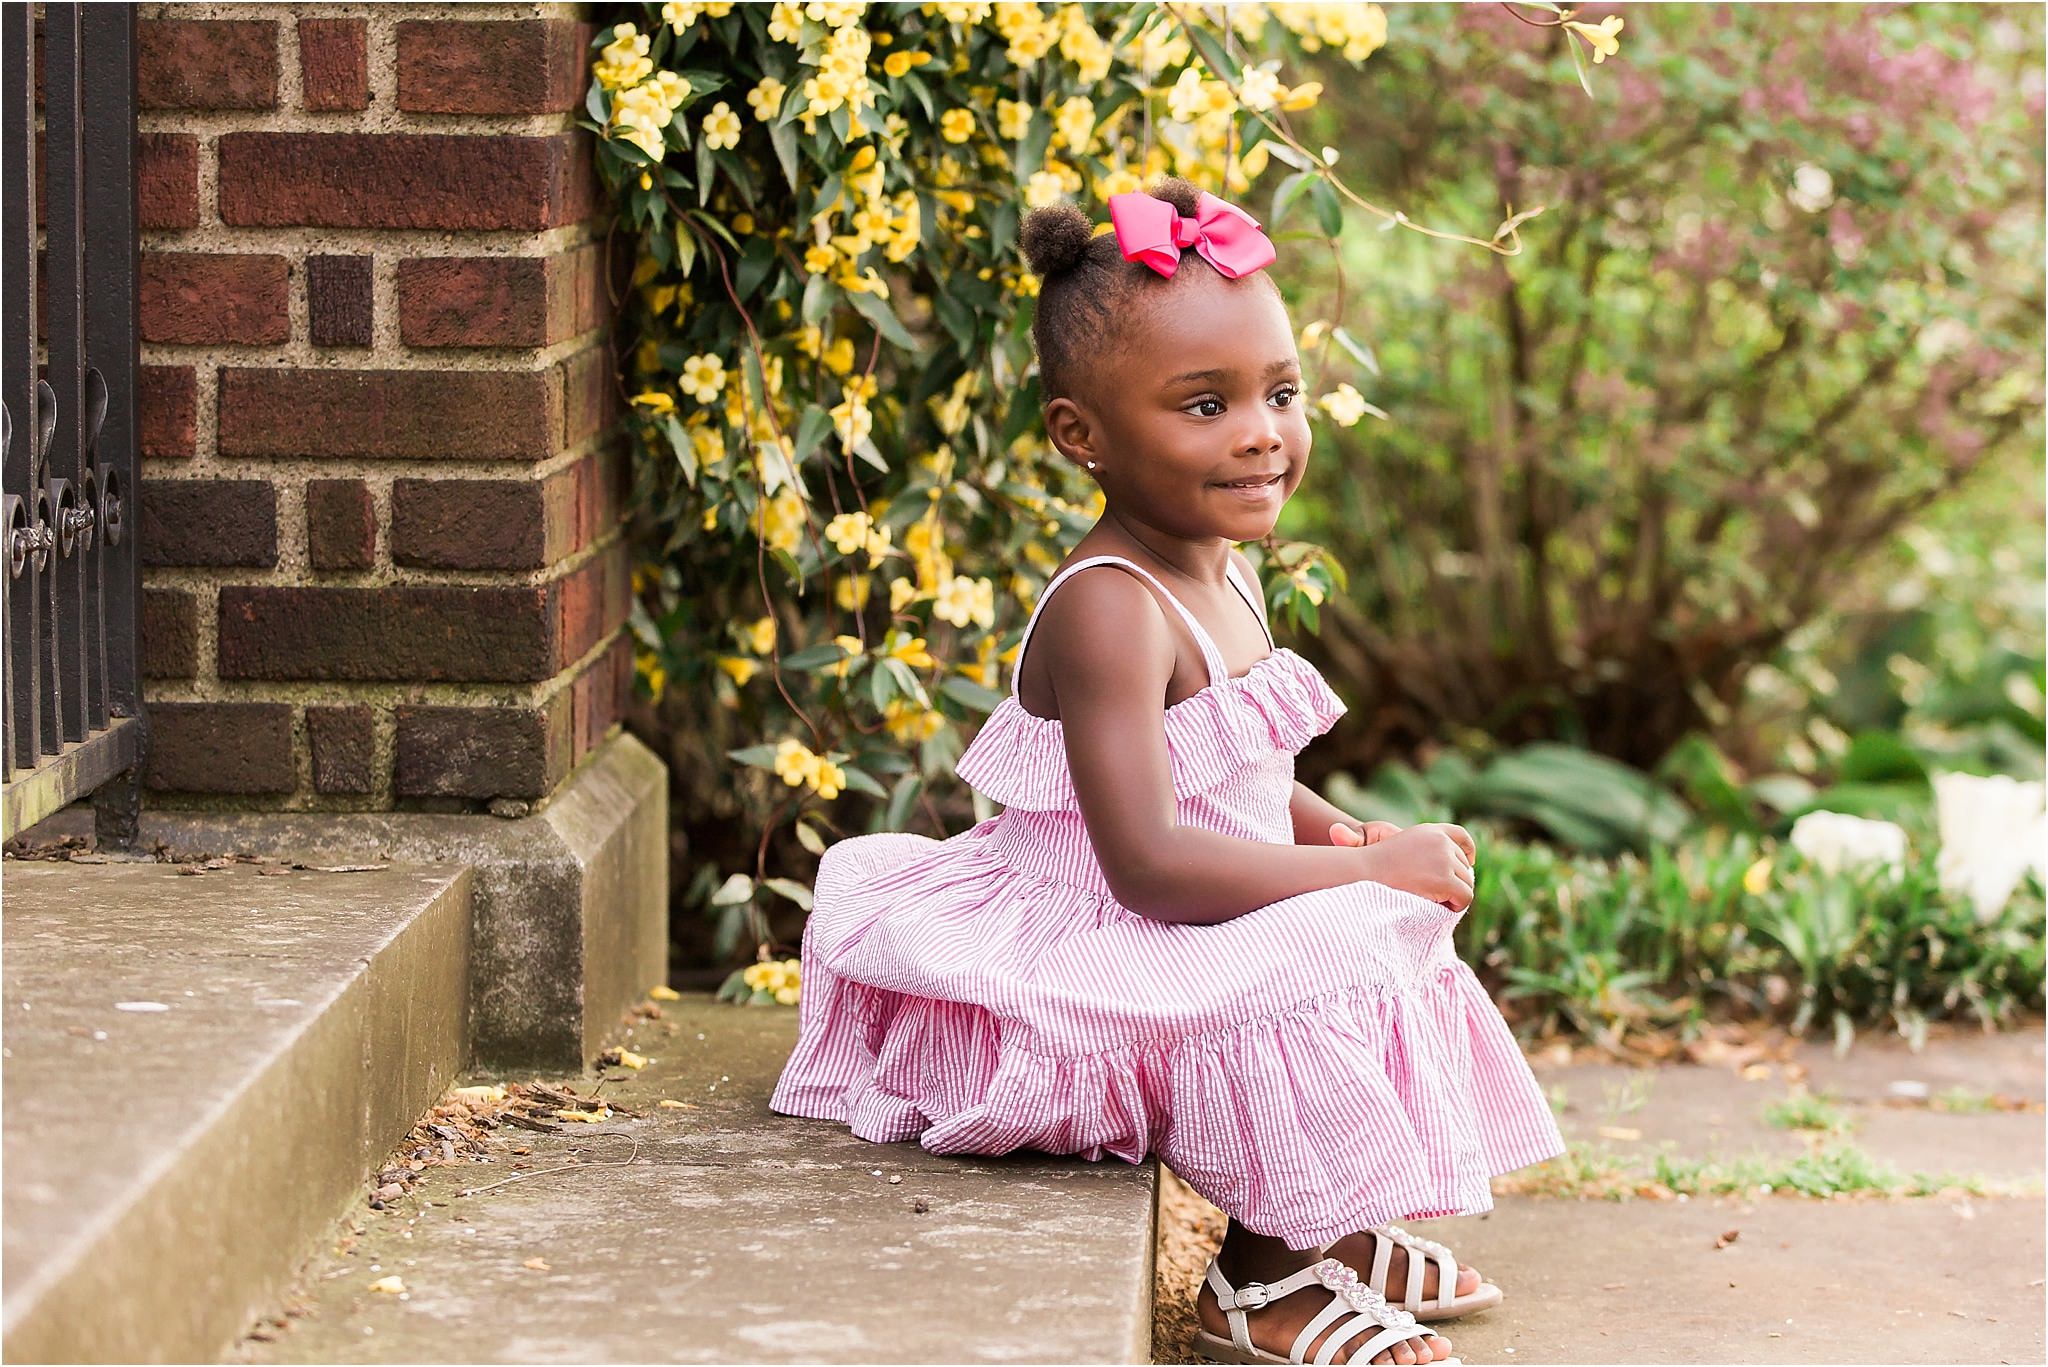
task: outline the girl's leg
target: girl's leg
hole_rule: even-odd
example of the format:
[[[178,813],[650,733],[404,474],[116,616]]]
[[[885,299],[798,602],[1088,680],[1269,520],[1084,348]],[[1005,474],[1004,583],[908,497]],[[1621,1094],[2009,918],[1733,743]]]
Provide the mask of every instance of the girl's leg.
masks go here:
[[[1312,1250],[1292,1251],[1282,1239],[1255,1234],[1231,1218],[1217,1256],[1219,1269],[1234,1287],[1250,1282],[1271,1283],[1321,1260],[1326,1254]],[[1301,1329],[1332,1299],[1331,1293],[1312,1287],[1246,1313],[1246,1328],[1256,1346],[1283,1358]],[[1401,1342],[1373,1357],[1372,1362],[1406,1367],[1438,1361],[1453,1355],[1449,1341],[1433,1333],[1426,1340]],[[1203,1328],[1218,1337],[1229,1339],[1228,1319],[1205,1280],[1197,1296],[1197,1314]],[[1311,1361],[1329,1330],[1309,1344],[1304,1356]],[[1346,1350],[1340,1350],[1337,1361],[1346,1361]]]

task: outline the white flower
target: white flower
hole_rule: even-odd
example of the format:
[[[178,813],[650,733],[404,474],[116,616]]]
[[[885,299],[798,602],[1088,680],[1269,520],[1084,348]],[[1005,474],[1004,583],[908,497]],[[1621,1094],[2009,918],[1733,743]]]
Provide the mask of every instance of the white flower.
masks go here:
[[[1896,872],[1905,860],[1906,838],[1904,830],[1894,823],[1834,812],[1818,811],[1803,815],[1794,823],[1788,840],[1795,850],[1822,872],[1830,874],[1861,867],[1876,867]]]
[[[1981,922],[1996,918],[2030,866],[2038,868],[2043,855],[2044,785],[2038,781],[2023,782],[2004,775],[1986,777],[1961,773],[1943,773],[1933,777],[1940,847],[1935,864],[1943,889],[1970,897]]]
[[[1809,164],[1803,164],[1794,171],[1792,187],[1786,197],[1798,208],[1809,214],[1818,213],[1834,201],[1834,183],[1828,171],[1823,168]]]

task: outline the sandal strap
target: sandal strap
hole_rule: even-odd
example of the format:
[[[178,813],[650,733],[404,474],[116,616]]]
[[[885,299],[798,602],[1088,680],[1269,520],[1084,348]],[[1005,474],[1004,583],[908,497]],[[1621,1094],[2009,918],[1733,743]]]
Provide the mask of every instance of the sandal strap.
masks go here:
[[[1337,1258],[1327,1258],[1271,1283],[1250,1282],[1233,1288],[1213,1257],[1204,1277],[1227,1316],[1234,1346],[1249,1356],[1257,1352],[1249,1336],[1246,1310],[1259,1308],[1311,1285],[1320,1285],[1335,1293],[1296,1337],[1288,1352],[1289,1360],[1298,1364],[1318,1333],[1350,1315],[1352,1322],[1333,1332],[1316,1357],[1317,1365],[1327,1367],[1340,1345],[1377,1326],[1380,1330],[1363,1355],[1368,1359],[1389,1344],[1426,1336],[1411,1313],[1390,1305],[1379,1291],[1358,1277],[1356,1271]]]
[[[1426,1270],[1424,1259],[1415,1255],[1422,1253],[1438,1263],[1439,1289],[1434,1303],[1441,1308],[1449,1308],[1456,1298],[1457,1262],[1446,1245],[1391,1225],[1372,1228],[1376,1243],[1372,1284],[1385,1295],[1387,1288],[1387,1280],[1393,1244],[1399,1244],[1409,1252],[1406,1293],[1401,1304],[1411,1312],[1423,1308],[1422,1288]]]
[[[1382,1350],[1395,1344],[1427,1337],[1429,1332],[1417,1326],[1392,1325],[1382,1328],[1362,1346],[1353,1350],[1346,1362],[1368,1363]],[[1315,1360],[1318,1367],[1328,1367],[1343,1344],[1377,1323],[1370,1315],[1360,1314],[1352,1324],[1333,1334],[1318,1352]]]

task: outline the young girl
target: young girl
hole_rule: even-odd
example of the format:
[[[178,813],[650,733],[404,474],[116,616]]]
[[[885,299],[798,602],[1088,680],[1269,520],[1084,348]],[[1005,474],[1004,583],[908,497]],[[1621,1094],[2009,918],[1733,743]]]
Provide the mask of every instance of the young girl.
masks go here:
[[[1462,827],[1359,824],[1293,779],[1294,756],[1346,710],[1310,663],[1271,640],[1251,566],[1233,545],[1265,537],[1304,476],[1311,443],[1292,324],[1265,267],[1274,248],[1244,211],[1172,178],[1109,201],[1115,232],[1099,234],[1072,204],[1036,209],[1023,224],[1023,250],[1042,283],[1034,329],[1050,441],[1100,482],[1106,511],[1040,596],[1020,642],[1011,688],[956,765],[959,776],[1005,809],[948,840],[885,832],[840,841],[822,857],[803,943],[800,1038],[770,1102],[778,1113],[840,1121],[871,1142],[918,1140],[931,1153],[1000,1154],[1019,1149],[1139,1162],[1151,1151],[1232,1219],[1198,1298],[1201,1352],[1221,1362],[1445,1361],[1451,1345],[1418,1324],[1497,1304],[1501,1293],[1437,1245],[1384,1223],[1489,1210],[1490,1177],[1563,1151],[1550,1111],[1497,1010],[1453,949],[1451,932],[1473,893],[1472,842]]]

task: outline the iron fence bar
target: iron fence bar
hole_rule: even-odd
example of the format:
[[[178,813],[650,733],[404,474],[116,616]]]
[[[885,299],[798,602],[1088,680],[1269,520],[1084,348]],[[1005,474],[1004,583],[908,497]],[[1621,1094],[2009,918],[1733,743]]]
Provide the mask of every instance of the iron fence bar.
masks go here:
[[[4,244],[4,305],[0,305],[0,318],[4,318],[4,356],[0,356],[0,402],[5,402],[4,555],[0,555],[0,582],[6,586],[6,775],[33,763],[41,752],[38,723],[40,599],[32,563],[22,565],[18,574],[8,561],[24,552],[25,538],[32,535],[41,457],[37,391],[36,262],[35,53],[31,5],[0,5],[0,83],[7,95],[0,122],[5,178],[0,187],[0,244]]]
[[[48,270],[46,368],[57,397],[57,421],[45,471],[54,531],[58,539],[49,574],[50,658],[45,697],[53,722],[42,753],[53,754],[89,734],[83,705],[85,594],[83,556],[76,552],[72,524],[82,481],[86,431],[84,338],[85,234],[82,124],[84,56],[80,5],[45,4],[45,135],[48,184],[45,254]]]

